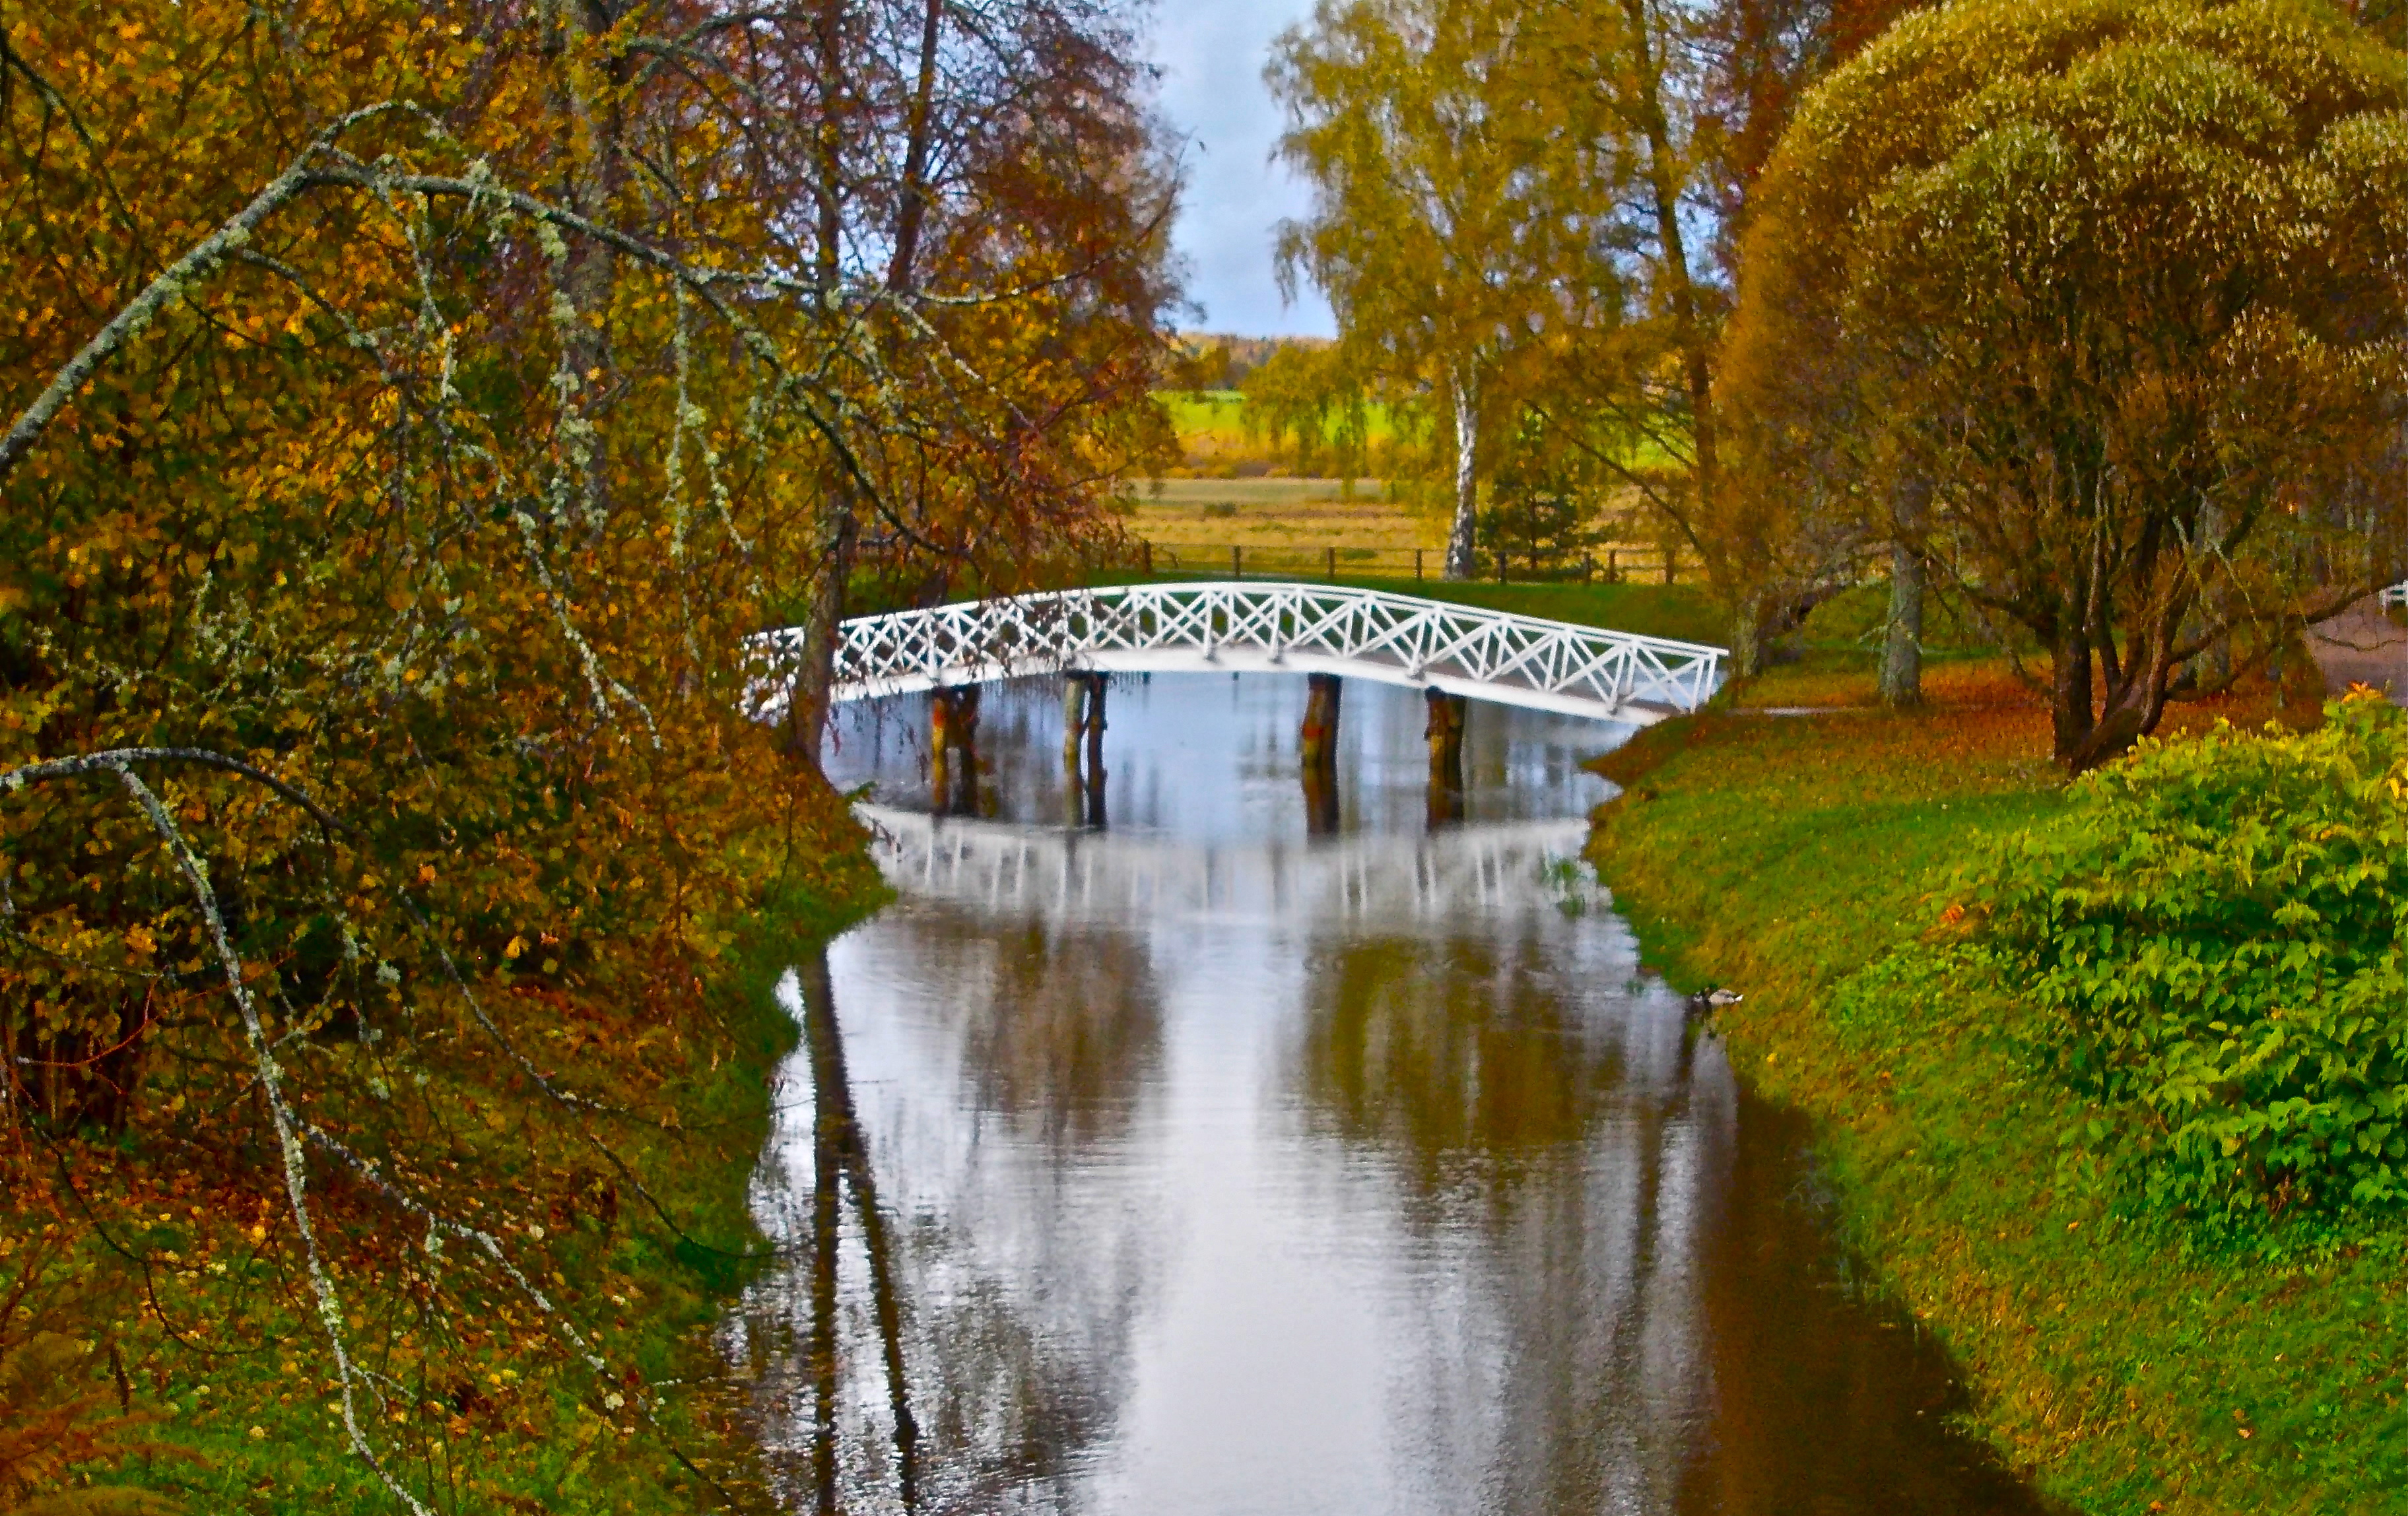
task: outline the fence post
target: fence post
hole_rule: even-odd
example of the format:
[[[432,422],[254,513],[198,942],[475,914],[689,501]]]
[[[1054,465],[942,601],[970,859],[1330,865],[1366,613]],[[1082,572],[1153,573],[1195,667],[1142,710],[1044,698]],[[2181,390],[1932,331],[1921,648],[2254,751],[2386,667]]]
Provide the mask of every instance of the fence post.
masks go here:
[[[1153,546],[1150,541],[1144,541],[1141,546],[1143,572],[1150,578],[1154,572],[1153,554]]]
[[[1241,555],[1242,551],[1241,546],[1235,545],[1231,546],[1231,574],[1233,579],[1242,578]]]
[[[1417,582],[1422,580],[1424,577],[1423,558],[1425,551],[1417,547],[1413,550],[1414,570],[1414,578]]]
[[[1336,575],[1335,551],[1334,545],[1325,549],[1325,578],[1334,581]]]
[[[1609,548],[1607,572],[1607,581],[1609,585],[1618,582],[1618,549]]]
[[[1677,545],[1668,542],[1664,550],[1664,581],[1668,586],[1675,582],[1678,552]]]

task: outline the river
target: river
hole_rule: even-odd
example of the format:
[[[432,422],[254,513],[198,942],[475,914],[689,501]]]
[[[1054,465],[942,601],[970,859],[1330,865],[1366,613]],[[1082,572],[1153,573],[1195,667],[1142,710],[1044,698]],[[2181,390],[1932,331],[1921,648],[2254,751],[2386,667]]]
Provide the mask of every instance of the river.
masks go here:
[[[1840,1247],[1802,1122],[1751,1094],[1675,994],[1640,967],[1634,937],[1576,857],[1604,783],[1578,765],[1628,733],[1586,722],[1475,704],[1466,748],[1465,821],[1431,825],[1419,695],[1357,680],[1344,686],[1335,804],[1313,829],[1297,760],[1302,678],[1179,676],[1111,683],[1104,829],[1068,825],[1057,680],[995,685],[982,697],[979,816],[930,817],[924,695],[845,708],[828,758],[840,783],[873,783],[897,902],[797,966],[781,991],[810,1034],[785,1071],[753,1204],[788,1261],[753,1284],[724,1327],[784,1498],[800,1509],[1178,1513],[2027,1512],[2042,1506],[1951,1423],[1964,1400],[1943,1354],[1897,1309],[1868,1295]]]

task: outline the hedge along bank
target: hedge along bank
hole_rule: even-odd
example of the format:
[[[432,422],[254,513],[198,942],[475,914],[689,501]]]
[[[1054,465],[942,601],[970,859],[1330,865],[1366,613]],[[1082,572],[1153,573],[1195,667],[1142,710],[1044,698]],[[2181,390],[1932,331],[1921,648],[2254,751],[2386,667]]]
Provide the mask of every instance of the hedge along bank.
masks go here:
[[[1848,1243],[1956,1355],[1975,1391],[1974,1425],[2048,1491],[2089,1510],[2382,1510],[2408,1509],[2408,1309],[2401,1280],[2408,1237],[2388,1177],[2401,1001],[2381,1002],[2396,966],[2393,851],[2407,742],[2397,714],[2353,703],[2307,736],[2221,732],[2168,742],[2068,791],[2045,762],[2045,712],[2019,705],[1782,720],[1714,714],[1653,729],[1599,765],[1627,791],[1600,812],[1594,856],[1653,956],[1691,984],[1713,979],[1748,992],[1717,1023],[1747,1078],[1817,1118]]]

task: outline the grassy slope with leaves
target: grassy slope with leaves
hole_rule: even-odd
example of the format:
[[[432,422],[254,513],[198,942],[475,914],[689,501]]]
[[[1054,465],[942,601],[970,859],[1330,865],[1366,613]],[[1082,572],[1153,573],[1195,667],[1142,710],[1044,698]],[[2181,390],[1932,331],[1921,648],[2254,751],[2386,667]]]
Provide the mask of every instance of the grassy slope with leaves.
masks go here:
[[[631,1194],[552,1211],[550,1291],[590,1320],[598,1296],[619,1307],[608,1351],[669,1395],[661,1423],[642,1426],[557,1380],[530,1376],[515,1333],[494,1331],[480,1372],[393,1415],[424,1425],[415,1466],[400,1470],[438,1510],[670,1511],[767,1508],[743,1384],[722,1360],[711,1336],[728,1300],[752,1270],[762,1239],[747,1206],[747,1187],[770,1122],[774,1074],[798,1036],[771,992],[798,942],[833,935],[884,899],[875,870],[859,851],[810,859],[809,877],[766,883],[701,994],[712,1044],[705,1058],[700,1037],[652,1048],[641,1060],[680,1085],[678,1126],[620,1133],[614,1146],[676,1212],[676,1237]],[[208,1178],[172,1162],[141,1163],[110,1176],[159,1223],[142,1234],[65,1241],[76,1228],[44,1218],[38,1197],[0,1207],[0,1342],[16,1344],[15,1366],[38,1366],[46,1342],[70,1350],[52,1374],[0,1377],[0,1513],[30,1495],[73,1511],[372,1512],[394,1509],[339,1437],[330,1386],[308,1370],[312,1325],[276,1298],[290,1294],[289,1263],[213,1204]],[[254,1272],[256,1309],[225,1351],[208,1349],[222,1323],[179,1310],[179,1283]],[[628,1054],[602,1020],[566,1007],[552,1033],[594,1040],[567,1052],[601,1100],[636,1099],[606,1072]],[[122,1503],[136,1490],[169,1502],[162,1508]],[[449,1097],[472,1101],[484,1091],[464,1086]]]
[[[2087,1144],[2063,1141],[2086,1114],[2065,1090],[2028,1066],[2005,1035],[2019,1011],[2009,991],[1962,970],[1952,949],[1926,936],[1948,907],[1957,866],[1987,837],[2049,817],[2063,803],[2047,751],[2047,713],[1996,665],[1943,665],[1942,699],[1913,716],[1861,709],[1798,719],[1720,712],[1655,728],[1602,764],[1626,793],[1600,811],[1594,857],[1652,954],[1676,980],[1729,983],[1747,994],[1720,1023],[1737,1065],[1760,1088],[1817,1118],[1856,1246],[1900,1298],[1949,1342],[1976,1392],[1975,1426],[2051,1492],[2087,1510],[2198,1512],[2408,1510],[2408,1283],[2401,1279],[2408,1229],[2396,1224],[2337,1249],[2214,1247],[2162,1222],[2136,1218]],[[1756,708],[1869,702],[1870,654],[1827,648],[1740,694]],[[2263,720],[2264,701],[2177,709],[2176,722]]]

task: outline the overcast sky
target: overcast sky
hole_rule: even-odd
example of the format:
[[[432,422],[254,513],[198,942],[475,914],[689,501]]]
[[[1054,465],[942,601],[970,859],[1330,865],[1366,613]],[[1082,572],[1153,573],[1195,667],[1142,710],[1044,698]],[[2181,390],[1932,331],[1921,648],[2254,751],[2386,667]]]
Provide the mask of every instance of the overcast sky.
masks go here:
[[[1307,287],[1293,307],[1283,307],[1272,270],[1273,224],[1309,209],[1308,192],[1268,158],[1283,123],[1261,79],[1269,42],[1279,32],[1309,16],[1312,0],[1159,0],[1154,9],[1154,57],[1163,69],[1160,105],[1174,129],[1184,136],[1188,185],[1175,241],[1188,262],[1190,297],[1205,307],[1202,329],[1252,336],[1335,334],[1326,304]]]

